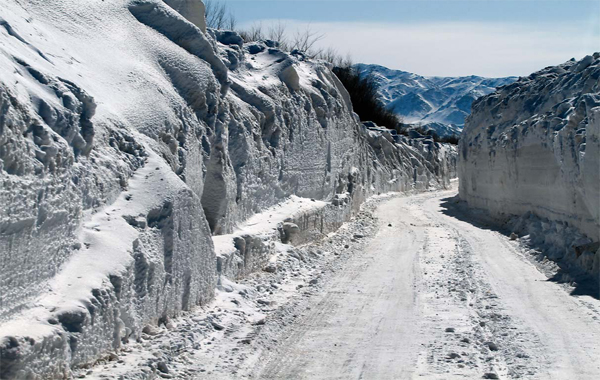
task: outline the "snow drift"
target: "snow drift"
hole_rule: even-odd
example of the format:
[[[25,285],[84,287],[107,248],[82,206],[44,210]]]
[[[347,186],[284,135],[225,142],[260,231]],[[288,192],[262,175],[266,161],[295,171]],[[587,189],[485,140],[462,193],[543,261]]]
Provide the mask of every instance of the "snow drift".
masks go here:
[[[299,242],[337,228],[371,194],[387,191],[421,190],[448,185],[454,151],[427,139],[407,140],[386,131],[362,126],[352,111],[348,94],[326,64],[278,50],[276,41],[262,41],[245,44],[237,33],[207,29],[196,11],[204,9],[200,0],[108,0],[81,5],[80,1],[7,0],[0,5],[0,332],[0,378],[69,377],[71,368],[88,365],[116,350],[126,341],[138,338],[146,325],[160,323],[212,298],[219,271],[212,235],[236,236],[237,226],[253,215],[295,197],[322,202],[314,213],[292,215],[274,228],[292,231],[310,229]],[[224,253],[254,263],[232,274],[233,278],[261,267],[266,259],[253,260],[239,245]],[[276,238],[295,243],[283,234]]]
[[[474,102],[472,113],[468,118],[459,145],[459,161],[460,197],[468,202],[470,206],[487,209],[495,216],[502,217],[532,213],[546,220],[543,224],[547,241],[554,236],[564,236],[563,231],[570,231],[570,247],[552,255],[555,260],[564,259],[588,273],[598,274],[600,252],[597,252],[600,233],[600,52],[577,61],[572,60],[558,66],[546,68],[514,83],[500,88],[496,92]],[[577,239],[573,239],[575,229],[582,235]]]

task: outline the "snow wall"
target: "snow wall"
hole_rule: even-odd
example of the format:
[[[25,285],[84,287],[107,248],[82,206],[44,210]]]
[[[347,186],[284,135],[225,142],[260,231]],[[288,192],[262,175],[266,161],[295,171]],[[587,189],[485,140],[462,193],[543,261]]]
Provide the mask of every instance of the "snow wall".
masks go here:
[[[563,235],[565,228],[575,228],[582,236],[574,240],[567,251],[553,258],[557,260],[565,259],[598,278],[600,252],[596,252],[600,236],[600,52],[577,61],[572,60],[554,67],[548,67],[516,82],[499,88],[496,92],[475,101],[459,144],[459,159],[460,197],[474,207],[486,209],[496,217],[505,218],[530,212],[547,221],[544,233],[547,239]]]
[[[307,219],[314,225],[335,227],[347,219],[366,197],[381,192],[447,187],[456,150],[425,139],[406,139],[384,129],[363,126],[352,111],[347,92],[326,64],[280,51],[272,40],[244,44],[237,33],[209,30],[195,13],[204,6],[199,0],[111,0],[88,2],[83,7],[80,1],[4,0],[0,9],[0,379],[70,377],[70,368],[89,365],[139,336],[145,325],[163,323],[180,312],[211,301],[217,279],[217,260],[212,236],[229,234],[245,219],[294,195],[329,202],[329,209]],[[339,209],[330,223],[314,221]]]

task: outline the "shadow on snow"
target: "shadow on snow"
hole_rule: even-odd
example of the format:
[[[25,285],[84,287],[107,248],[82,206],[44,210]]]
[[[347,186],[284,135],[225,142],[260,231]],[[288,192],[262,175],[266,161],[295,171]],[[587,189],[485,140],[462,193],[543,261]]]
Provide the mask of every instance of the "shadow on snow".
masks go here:
[[[460,200],[458,196],[441,199],[442,213],[448,216],[470,224],[478,228],[497,232],[505,236],[509,239],[512,232],[504,223],[499,222],[487,214],[484,210],[467,208],[466,202]],[[567,283],[575,283],[570,293],[573,296],[590,296],[596,299],[600,300],[600,281],[592,276],[583,272],[571,263],[563,260],[558,261],[554,261],[559,267],[558,271],[549,277],[548,281],[562,284]],[[546,256],[543,247],[535,244],[527,244],[527,247],[540,253],[537,255],[528,255],[540,263]]]

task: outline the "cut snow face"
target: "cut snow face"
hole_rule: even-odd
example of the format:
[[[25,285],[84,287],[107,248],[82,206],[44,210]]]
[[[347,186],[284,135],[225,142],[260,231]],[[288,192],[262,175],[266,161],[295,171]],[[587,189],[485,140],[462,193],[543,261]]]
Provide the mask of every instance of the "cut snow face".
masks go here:
[[[466,117],[470,114],[473,101],[494,91],[498,87],[506,85],[516,81],[517,77],[495,78],[487,78],[475,76],[459,77],[425,77],[411,73],[387,68],[379,65],[363,64],[356,64],[357,68],[362,75],[372,74],[379,87],[379,92],[385,105],[404,120],[408,124],[417,124],[434,131],[440,136],[459,135],[464,125]]]
[[[155,326],[213,298],[219,269],[212,236],[230,235],[249,218],[283,202],[303,198],[305,203],[328,206],[292,213],[293,222],[282,221],[284,242],[300,244],[338,227],[353,214],[368,196],[387,191],[427,190],[446,186],[454,169],[456,150],[425,139],[395,139],[386,134],[363,127],[353,115],[347,92],[324,63],[279,50],[272,40],[245,44],[237,33],[206,29],[197,12],[203,8],[201,0],[106,0],[86,3],[73,0],[59,2],[3,0],[0,23],[0,295],[0,378],[69,377],[71,368],[90,364],[140,337],[147,325]],[[261,268],[262,261],[258,260],[242,275]],[[304,228],[302,220],[314,226]]]
[[[470,206],[486,209],[494,216],[504,218],[531,213],[551,224],[534,230],[546,231],[547,244],[552,244],[553,236],[561,236],[565,227],[574,227],[589,238],[589,242],[573,242],[568,255],[550,255],[553,259],[567,261],[597,278],[600,274],[600,252],[594,259],[582,254],[584,245],[600,241],[600,97],[600,53],[594,53],[579,61],[571,60],[560,65],[543,69],[474,102],[473,112],[467,120],[459,146],[460,197],[468,202]]]

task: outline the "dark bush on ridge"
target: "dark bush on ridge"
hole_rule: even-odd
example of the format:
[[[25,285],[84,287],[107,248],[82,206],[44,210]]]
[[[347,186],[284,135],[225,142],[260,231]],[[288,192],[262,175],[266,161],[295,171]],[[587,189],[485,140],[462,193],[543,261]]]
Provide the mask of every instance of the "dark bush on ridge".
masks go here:
[[[403,123],[403,119],[385,107],[378,92],[378,84],[371,73],[361,75],[353,65],[349,55],[345,57],[340,54],[333,48],[321,49],[315,44],[324,36],[308,28],[303,31],[298,31],[291,39],[286,31],[286,24],[281,21],[266,28],[260,23],[255,24],[246,30],[236,30],[237,22],[227,3],[217,0],[205,0],[205,14],[207,26],[219,30],[223,29],[237,31],[245,43],[263,40],[278,41],[278,48],[287,52],[298,50],[302,52],[308,57],[324,60],[333,66],[332,70],[342,83],[350,95],[353,108],[363,122],[370,121],[382,127],[394,130],[400,135],[409,136],[409,131],[414,130],[425,136],[431,136],[437,142],[458,144],[459,137],[454,135],[441,138],[432,130],[428,130],[420,126],[413,126]]]
[[[374,79],[370,74],[361,76],[356,68],[350,66],[338,67],[333,67],[333,71],[340,80],[349,93],[354,110],[359,116],[362,121],[371,121],[380,126],[384,126],[390,129],[396,129],[400,123],[399,117],[386,108],[379,99],[378,88],[377,84]]]

